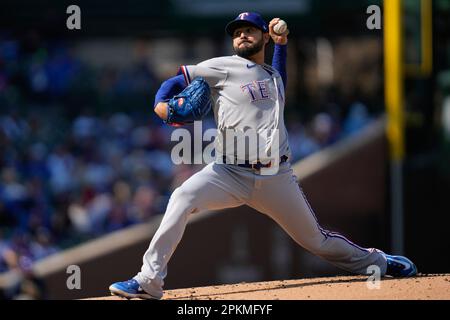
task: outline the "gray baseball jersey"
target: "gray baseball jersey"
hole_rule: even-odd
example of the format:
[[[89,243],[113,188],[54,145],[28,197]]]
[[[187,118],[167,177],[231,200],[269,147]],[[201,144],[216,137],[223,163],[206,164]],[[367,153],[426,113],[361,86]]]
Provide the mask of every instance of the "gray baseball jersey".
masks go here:
[[[197,77],[203,77],[211,87],[212,95],[214,116],[217,124],[218,134],[215,143],[217,159],[221,159],[224,154],[230,159],[246,160],[267,162],[271,159],[271,155],[278,157],[284,155],[290,156],[287,131],[284,124],[284,112],[285,92],[282,79],[278,71],[266,64],[260,65],[241,57],[234,55],[207,60],[197,65],[181,66],[187,84]],[[239,150],[239,147],[233,148],[234,141],[227,139],[230,132],[234,134],[237,146],[245,145],[244,139],[256,133],[256,143],[247,143],[245,150]]]
[[[145,291],[155,298],[162,298],[164,279],[167,274],[167,265],[183,235],[190,215],[212,210],[217,210],[247,205],[270,217],[282,227],[296,242],[314,254],[343,269],[360,274],[369,274],[368,267],[374,264],[380,268],[381,274],[385,274],[387,267],[386,259],[383,253],[373,248],[368,249],[358,246],[339,234],[322,229],[315,215],[304,196],[293,173],[289,162],[282,163],[273,175],[262,175],[252,169],[231,164],[221,164],[216,162],[210,164],[184,182],[171,196],[163,219],[144,256],[141,270],[134,278]],[[254,129],[260,134],[267,130],[279,129],[279,144],[277,148],[280,155],[289,155],[289,149],[283,116],[284,102],[284,89],[279,73],[269,66],[256,64],[246,59],[236,56],[208,60],[195,66],[183,66],[182,70],[188,83],[199,76],[204,78],[211,87],[214,101],[214,113],[219,132],[223,133],[228,129],[239,131]],[[264,146],[274,147],[274,135],[270,134],[264,142]],[[257,154],[251,149],[247,155],[254,159]],[[227,156],[234,157],[226,149]],[[224,146],[218,142],[219,148]]]

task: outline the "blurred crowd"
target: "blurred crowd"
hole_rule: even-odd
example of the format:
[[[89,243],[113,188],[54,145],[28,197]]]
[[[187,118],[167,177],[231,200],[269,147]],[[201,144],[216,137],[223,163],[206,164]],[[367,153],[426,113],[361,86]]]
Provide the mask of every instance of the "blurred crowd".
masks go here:
[[[1,180],[0,189],[0,218],[3,231],[0,250],[4,253],[8,248],[22,256],[35,260],[78,242],[145,221],[157,213],[163,212],[166,202],[177,176],[184,175],[189,166],[175,167],[170,158],[169,131],[165,131],[163,126],[155,126],[147,123],[148,119],[143,118],[137,119],[125,114],[115,114],[99,117],[86,114],[79,115],[69,123],[67,132],[62,133],[62,142],[49,145],[44,137],[38,137],[38,132],[46,131],[50,134],[56,134],[52,128],[54,119],[44,114],[21,117],[14,113],[0,115]],[[10,259],[3,259],[0,268],[4,271],[14,265]]]
[[[80,60],[67,45],[28,41],[24,43],[0,38],[0,273],[17,268],[26,269],[35,261],[89,239],[139,223],[147,221],[156,214],[162,214],[172,191],[199,168],[188,165],[174,166],[170,158],[172,128],[164,125],[152,112],[154,93],[162,79],[158,79],[145,61],[140,61],[125,69],[105,68],[97,69]],[[343,137],[357,132],[372,119],[364,103],[354,101],[344,119],[335,116],[330,112],[322,112],[315,115],[307,123],[287,119],[293,161],[297,161],[333,143]],[[212,126],[210,117],[204,129]],[[119,101],[126,101],[121,111]]]

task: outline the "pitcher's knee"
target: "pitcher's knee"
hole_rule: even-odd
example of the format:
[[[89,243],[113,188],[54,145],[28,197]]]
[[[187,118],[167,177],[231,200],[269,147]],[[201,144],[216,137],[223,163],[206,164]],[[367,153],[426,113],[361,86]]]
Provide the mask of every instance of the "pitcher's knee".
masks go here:
[[[327,244],[326,239],[323,235],[318,235],[317,237],[311,238],[305,243],[303,245],[304,248],[313,253],[319,256],[327,256],[329,253],[329,249]]]

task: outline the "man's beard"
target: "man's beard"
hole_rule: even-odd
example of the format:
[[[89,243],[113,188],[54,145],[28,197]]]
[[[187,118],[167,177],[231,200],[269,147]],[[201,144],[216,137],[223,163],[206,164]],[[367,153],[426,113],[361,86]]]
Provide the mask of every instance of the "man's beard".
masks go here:
[[[239,56],[247,59],[252,56],[258,53],[263,48],[264,44],[263,40],[261,38],[261,40],[254,44],[250,46],[246,46],[241,48],[239,47],[234,47],[234,49],[237,55]]]

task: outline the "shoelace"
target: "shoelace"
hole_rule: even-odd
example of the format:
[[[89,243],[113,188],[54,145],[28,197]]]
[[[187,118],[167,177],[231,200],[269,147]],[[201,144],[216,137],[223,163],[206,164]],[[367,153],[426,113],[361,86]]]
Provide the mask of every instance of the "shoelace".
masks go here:
[[[132,285],[133,287],[133,280],[128,280],[127,282],[127,286],[131,287]]]
[[[132,280],[134,279],[130,280],[129,280],[126,282],[128,287],[133,287],[135,284],[136,283]],[[139,292],[143,292],[144,291],[140,286],[137,289],[138,294]]]

